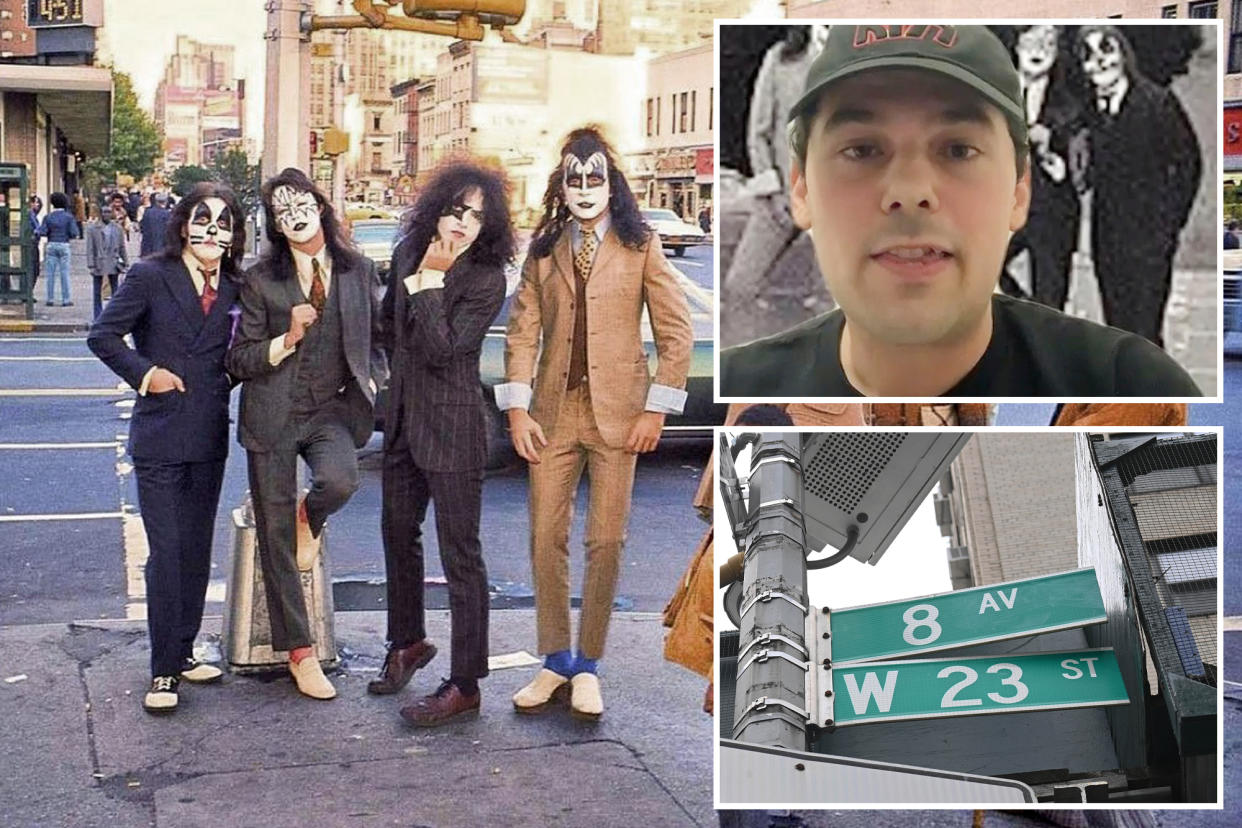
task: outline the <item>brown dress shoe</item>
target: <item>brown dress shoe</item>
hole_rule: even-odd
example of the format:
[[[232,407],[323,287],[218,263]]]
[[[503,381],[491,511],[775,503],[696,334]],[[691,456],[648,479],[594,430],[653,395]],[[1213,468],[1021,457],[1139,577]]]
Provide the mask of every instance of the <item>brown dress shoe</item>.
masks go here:
[[[372,694],[384,695],[396,693],[406,686],[417,670],[427,665],[437,653],[436,647],[426,639],[403,648],[390,648],[379,676],[367,684],[367,691]]]
[[[477,692],[470,696],[463,695],[457,685],[446,679],[436,692],[420,699],[412,705],[400,709],[400,715],[410,725],[418,727],[432,727],[460,720],[477,717],[479,713],[481,701],[481,693]]]

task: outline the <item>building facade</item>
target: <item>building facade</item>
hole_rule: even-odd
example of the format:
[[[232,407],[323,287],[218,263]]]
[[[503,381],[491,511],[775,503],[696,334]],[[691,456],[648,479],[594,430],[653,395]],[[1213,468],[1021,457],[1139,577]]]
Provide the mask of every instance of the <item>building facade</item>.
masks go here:
[[[163,77],[155,92],[154,117],[164,133],[164,166],[167,171],[185,165],[209,165],[216,156],[231,148],[244,149],[245,84],[235,74],[235,49],[232,45],[204,43],[180,34],[176,39],[174,50],[166,62]]]
[[[46,206],[50,192],[61,191],[70,194],[79,187],[80,166],[88,158],[106,154],[109,148],[113,88],[110,70],[96,65],[98,31],[103,24],[102,0],[87,0],[64,14],[28,17],[26,0],[0,0],[0,162],[26,164],[29,192],[39,194]]]
[[[700,209],[712,202],[714,109],[713,51],[710,43],[650,59],[646,65],[646,94],[640,104],[639,125],[642,137],[642,149],[631,158],[633,176],[631,182],[640,200],[648,206],[667,208],[693,224]]]

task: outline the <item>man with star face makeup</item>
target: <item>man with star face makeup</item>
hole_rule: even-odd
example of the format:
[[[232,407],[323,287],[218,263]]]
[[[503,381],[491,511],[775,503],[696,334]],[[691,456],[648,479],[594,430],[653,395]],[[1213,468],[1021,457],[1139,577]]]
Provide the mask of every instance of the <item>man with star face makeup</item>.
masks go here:
[[[152,682],[142,704],[150,714],[170,713],[177,708],[180,681],[203,683],[216,681],[223,675],[217,667],[193,661],[192,649],[201,621],[210,570],[213,529],[228,447],[229,397],[232,384],[225,368],[225,356],[232,330],[230,311],[237,297],[245,235],[239,204],[230,189],[215,183],[201,183],[179,203],[168,220],[179,232],[168,235],[165,250],[135,263],[90,330],[87,342],[92,351],[138,392],[131,422],[128,451],[133,459],[141,513],[150,551],[145,569]],[[132,334],[133,349],[123,340]]]
[[[312,569],[318,555],[320,536],[327,518],[345,505],[359,484],[356,452],[372,434],[374,397],[387,372],[377,335],[381,286],[374,263],[358,254],[346,241],[332,207],[304,173],[290,167],[263,184],[261,191],[270,250],[247,272],[241,295],[241,318],[237,338],[227,357],[230,372],[243,382],[237,439],[247,450],[249,478],[274,649],[289,652],[290,671],[300,692],[315,699],[330,699],[336,694],[313,653],[299,571]],[[297,490],[297,457],[306,461],[311,479],[309,493],[299,498]]]
[[[774,335],[720,353],[720,396],[777,399],[801,397],[1188,397],[1202,394],[1186,371],[1161,349],[1141,337],[996,292],[1011,235],[1025,224],[1031,199],[1029,124],[1019,74],[1001,40],[984,26],[944,24],[833,25],[824,50],[808,70],[804,94],[790,111],[789,134],[793,156],[791,206],[796,223],[810,230],[818,262],[839,309]]]
[[[530,465],[530,520],[539,652],[545,655],[544,669],[512,699],[518,713],[538,712],[569,688],[573,715],[594,720],[602,714],[603,704],[596,667],[603,653],[628,517],[637,455],[656,448],[666,414],[682,412],[693,337],[687,304],[674,272],[663,256],[659,238],[645,227],[625,176],[617,166],[615,153],[596,127],[584,127],[568,134],[544,196],[544,213],[535,232],[511,312],[506,345],[506,383],[496,386],[497,405],[507,413],[514,448]],[[578,482],[585,468],[590,481],[586,536],[587,558],[576,654],[571,650],[568,540]],[[641,327],[644,305],[649,316],[657,351],[657,370],[651,378]]]
[[[1092,165],[1092,257],[1098,280],[1106,324],[1133,332],[1161,345],[1164,313],[1172,281],[1172,265],[1181,230],[1189,215],[1202,173],[1201,151],[1184,109],[1170,90],[1150,81],[1139,72],[1131,45],[1119,28],[1109,26],[1085,26],[1077,32],[1076,53],[1090,88],[1088,111]]]

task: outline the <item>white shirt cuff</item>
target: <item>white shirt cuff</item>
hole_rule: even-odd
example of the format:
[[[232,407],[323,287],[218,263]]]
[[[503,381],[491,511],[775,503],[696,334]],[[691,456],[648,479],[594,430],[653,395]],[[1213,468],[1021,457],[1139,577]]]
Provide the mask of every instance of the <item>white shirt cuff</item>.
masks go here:
[[[158,367],[153,365],[145,374],[137,390],[140,396],[146,396],[148,392],[150,383],[154,373]]]
[[[688,396],[686,391],[668,386],[653,383],[649,388],[645,407],[645,411],[668,414],[682,414]]]
[[[271,339],[269,347],[269,363],[273,366],[277,366],[288,357],[295,352],[296,348],[284,348],[284,335]]]
[[[515,408],[528,410],[532,399],[532,389],[529,384],[517,382],[494,385],[494,390],[498,408],[502,411]]]

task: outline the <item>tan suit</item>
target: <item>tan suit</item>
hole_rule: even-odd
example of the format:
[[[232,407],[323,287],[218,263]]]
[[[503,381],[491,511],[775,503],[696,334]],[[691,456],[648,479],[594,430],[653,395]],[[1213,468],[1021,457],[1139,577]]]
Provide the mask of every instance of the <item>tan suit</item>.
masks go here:
[[[548,257],[527,259],[510,317],[506,348],[506,384],[496,389],[500,408],[524,407],[533,384],[528,408],[550,443],[540,450],[541,463],[529,466],[532,562],[535,586],[539,653],[570,649],[568,540],[577,485],[585,467],[591,484],[586,529],[587,563],[583,587],[578,649],[588,658],[599,658],[603,651],[628,519],[636,456],[624,448],[631,429],[644,410],[680,413],[693,343],[688,307],[682,290],[654,235],[639,249],[625,248],[611,228],[603,234],[586,282],[587,356],[586,383],[567,392],[575,317],[575,283],[571,229],[565,229]],[[651,377],[643,345],[642,322],[644,304],[650,318],[658,356],[656,375]]]

